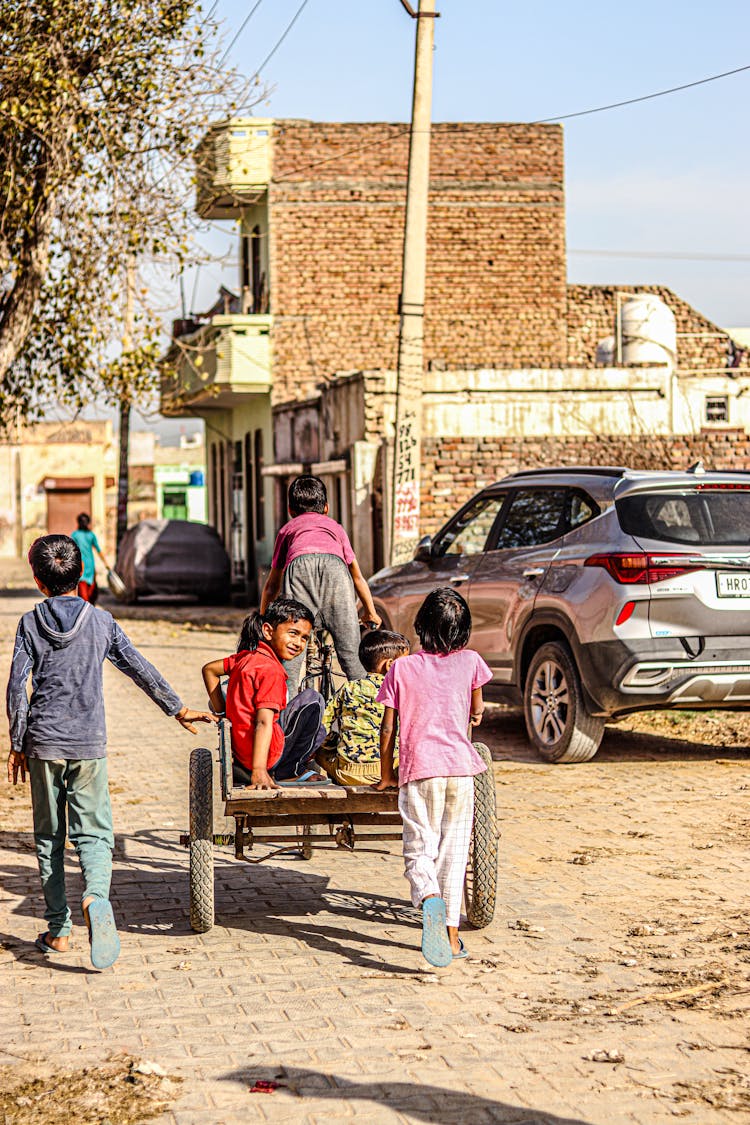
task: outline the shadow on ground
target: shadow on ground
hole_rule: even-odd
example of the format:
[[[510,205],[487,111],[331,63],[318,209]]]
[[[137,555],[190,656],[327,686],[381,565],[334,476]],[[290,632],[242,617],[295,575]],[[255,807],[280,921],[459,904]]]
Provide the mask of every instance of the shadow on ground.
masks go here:
[[[618,729],[616,725],[607,726],[601,746],[592,762],[598,766],[626,762],[655,762],[731,760],[744,760],[750,752],[750,746],[727,747],[657,734]],[[571,772],[571,782],[577,770],[585,770],[589,763],[580,763],[566,768],[548,763],[532,748],[527,738],[521,709],[490,706],[487,710],[485,720],[475,733],[475,739],[487,743],[496,762],[508,761],[522,763],[546,764],[555,769],[563,768]]]
[[[306,943],[311,949],[334,954],[345,963],[382,972],[407,976],[419,971],[399,963],[405,953],[418,951],[419,914],[405,901],[360,889],[329,889],[329,877],[310,871],[306,861],[252,865],[235,860],[217,850],[215,869],[216,929],[227,927],[263,937],[293,938]],[[134,855],[141,838],[117,835],[116,852],[131,857],[114,866],[111,899],[120,932],[136,934],[143,938],[185,938],[194,936],[189,923],[189,897],[188,874],[182,847],[160,840],[161,855]],[[12,913],[22,918],[37,918],[42,929],[43,903],[35,865],[0,863],[0,885],[7,897],[17,900]],[[68,898],[76,925],[82,924],[78,907],[82,891],[80,872],[75,856],[71,852],[66,872]],[[8,935],[5,947],[21,960],[38,956],[19,936]],[[29,850],[32,834],[10,833],[0,840],[6,848]],[[391,926],[389,934],[373,934],[373,922],[380,931]],[[62,967],[60,960],[48,959],[55,968]],[[407,928],[404,934],[393,933],[397,927]],[[379,950],[373,955],[364,948]]]
[[[277,1081],[294,1096],[334,1102],[362,1101],[406,1115],[412,1120],[422,1120],[431,1124],[437,1121],[442,1125],[536,1125],[586,1125],[583,1119],[563,1117],[540,1110],[511,1105],[478,1095],[423,1083],[397,1082],[354,1082],[339,1076],[305,1069],[284,1066],[275,1068],[263,1067],[248,1067],[224,1075],[222,1080],[240,1083],[251,1088],[258,1081]]]

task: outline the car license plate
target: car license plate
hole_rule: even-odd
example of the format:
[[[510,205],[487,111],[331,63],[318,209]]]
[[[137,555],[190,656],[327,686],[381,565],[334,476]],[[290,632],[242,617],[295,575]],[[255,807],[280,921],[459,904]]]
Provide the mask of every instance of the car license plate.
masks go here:
[[[750,598],[750,573],[717,572],[716,576],[717,588],[717,593],[719,597],[730,598],[745,597]]]

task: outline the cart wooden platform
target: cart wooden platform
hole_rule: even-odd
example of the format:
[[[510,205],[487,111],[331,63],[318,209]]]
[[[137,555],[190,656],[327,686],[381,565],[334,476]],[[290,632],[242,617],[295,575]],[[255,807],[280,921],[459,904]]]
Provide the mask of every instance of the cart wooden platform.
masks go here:
[[[219,722],[218,756],[219,778],[225,816],[235,819],[234,833],[215,834],[213,828],[214,753],[208,748],[194,748],[190,758],[190,831],[180,839],[190,849],[190,923],[195,932],[205,932],[215,924],[214,847],[232,845],[236,859],[258,864],[283,851],[297,851],[303,859],[310,859],[315,848],[336,847],[350,851],[369,842],[401,839],[401,825],[397,790],[378,792],[371,787],[313,786],[286,786],[277,790],[256,791],[232,785],[230,726],[226,719]],[[474,745],[489,767],[475,778],[475,804],[473,830],[465,880],[464,893],[468,921],[476,928],[486,927],[494,917],[497,883],[498,853],[498,823],[492,758],[486,746],[478,743]],[[253,860],[247,854],[257,844],[274,846],[270,853]]]

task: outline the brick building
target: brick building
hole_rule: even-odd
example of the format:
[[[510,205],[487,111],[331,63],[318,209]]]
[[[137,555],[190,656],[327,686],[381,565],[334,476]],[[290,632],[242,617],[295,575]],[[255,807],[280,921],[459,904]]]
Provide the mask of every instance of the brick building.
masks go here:
[[[209,516],[231,552],[235,585],[252,597],[258,568],[268,563],[274,533],[283,519],[284,483],[304,465],[327,477],[333,513],[348,526],[367,570],[379,566],[387,552],[387,472],[393,420],[408,134],[405,125],[235,119],[211,130],[198,149],[198,212],[211,219],[239,219],[240,263],[237,295],[226,293],[204,319],[178,323],[162,379],[162,408],[166,414],[203,416],[207,425]],[[555,459],[613,461],[613,443],[628,441],[626,461],[643,456],[658,464],[676,445],[662,439],[673,432],[698,442],[703,425],[750,427],[750,398],[741,400],[750,372],[746,355],[718,328],[669,291],[652,287],[633,289],[566,285],[563,130],[553,125],[458,123],[433,126],[431,162],[425,319],[424,532],[431,531],[475,487],[514,468]],[[639,301],[667,319],[667,337],[644,341],[627,336],[622,323]]]

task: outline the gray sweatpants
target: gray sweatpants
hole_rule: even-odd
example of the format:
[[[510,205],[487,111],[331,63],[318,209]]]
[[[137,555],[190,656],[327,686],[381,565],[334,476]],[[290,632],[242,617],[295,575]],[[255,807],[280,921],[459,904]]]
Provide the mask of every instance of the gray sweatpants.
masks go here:
[[[282,591],[284,596],[294,598],[309,607],[315,615],[315,627],[325,626],[332,635],[336,654],[343,671],[349,680],[361,679],[367,674],[358,657],[360,634],[354,586],[349,569],[341,558],[331,554],[316,553],[299,556],[291,561],[284,573]],[[289,698],[296,694],[305,657],[304,653],[284,665],[288,678]]]

